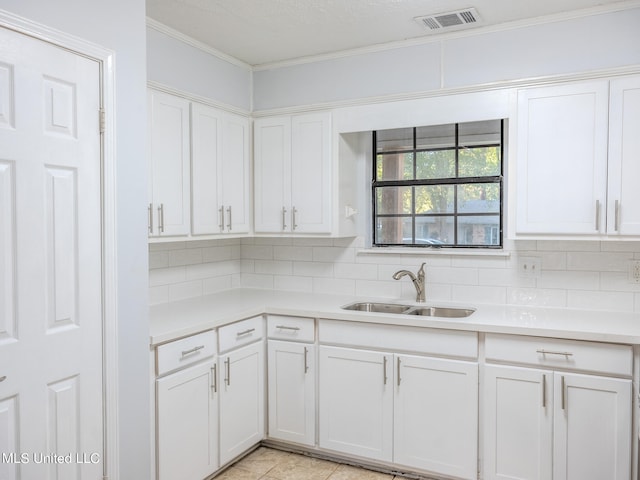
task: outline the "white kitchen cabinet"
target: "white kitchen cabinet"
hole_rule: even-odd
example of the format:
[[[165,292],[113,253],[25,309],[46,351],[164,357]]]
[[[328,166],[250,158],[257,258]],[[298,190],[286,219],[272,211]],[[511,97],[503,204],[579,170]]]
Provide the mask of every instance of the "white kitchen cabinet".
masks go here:
[[[610,85],[609,137],[609,158],[607,224],[607,233],[622,236],[640,236],[640,189],[637,182],[640,177],[640,162],[638,158],[640,154],[640,100],[640,76],[632,76],[611,80]]]
[[[311,344],[274,340],[268,339],[268,396],[269,402],[268,423],[269,427],[268,434],[269,438],[287,441],[309,446],[315,445],[315,416],[316,389],[315,346]]]
[[[640,235],[640,194],[634,182],[640,174],[637,158],[640,141],[636,133],[640,127],[640,75],[611,79],[523,89],[518,92],[518,104],[516,150],[516,235],[574,235],[582,237],[615,238]]]
[[[192,153],[191,163],[192,173],[191,181],[192,235],[237,234],[248,233],[250,229],[250,214],[249,207],[250,191],[249,122],[247,118],[197,103],[192,103],[191,133]]]
[[[319,345],[319,447],[385,462],[393,461],[393,384],[394,380],[393,355],[374,351],[325,346]]]
[[[472,362],[434,358],[411,355],[396,355],[394,412],[394,463],[435,473],[472,480],[477,478],[478,392],[478,363]]]
[[[226,464],[262,440],[264,436],[265,425],[264,416],[265,403],[264,386],[264,345],[262,340],[230,351],[219,357],[220,379],[220,440],[220,462],[221,466]]]
[[[177,478],[188,480],[200,480],[212,474],[218,467],[218,390],[217,367],[214,356],[216,351],[216,334],[213,330],[164,344],[156,348],[155,356],[155,367],[157,378],[155,382],[156,432],[156,460],[158,480],[173,480]]]
[[[313,113],[299,115],[262,118],[257,119],[254,124],[254,168],[255,180],[254,225],[256,233],[331,233],[332,223],[332,168],[331,113]]]
[[[516,234],[599,234],[605,227],[608,129],[608,81],[601,80],[589,82],[525,89],[518,91],[518,101],[516,153],[517,191]]]
[[[563,480],[627,480],[631,477],[632,413],[632,382],[630,378],[616,378],[593,374],[566,372],[566,368],[630,377],[632,369],[632,348],[627,346],[487,334],[485,347],[487,360],[517,363],[526,366],[485,365],[484,372],[484,478],[488,480],[509,479],[532,480],[544,479]]]
[[[190,228],[190,155],[189,132],[189,102],[184,99],[153,90],[148,90],[148,153],[149,177],[148,193],[149,197],[148,214],[148,229],[150,237],[188,235]]]

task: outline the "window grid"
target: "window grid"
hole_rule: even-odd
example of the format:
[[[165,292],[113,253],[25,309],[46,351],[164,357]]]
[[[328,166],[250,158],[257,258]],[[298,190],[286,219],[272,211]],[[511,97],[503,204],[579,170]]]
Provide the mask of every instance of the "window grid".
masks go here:
[[[504,128],[504,120],[500,120],[499,142],[463,145],[460,144],[459,124],[454,124],[454,145],[445,147],[423,148],[417,148],[417,127],[412,127],[412,150],[401,149],[379,152],[377,142],[377,132],[373,131],[372,194],[373,230],[373,246],[439,247],[470,248],[502,248],[503,236],[503,208]],[[459,205],[459,187],[473,184],[497,184],[499,191],[499,210],[487,212],[461,212]],[[466,148],[475,148],[480,147],[498,148],[499,156],[499,174],[484,176],[460,176],[460,152]],[[442,186],[449,185],[453,186],[453,211],[442,213],[434,212],[422,214],[416,212],[416,187],[423,186]],[[425,152],[447,151],[452,149],[454,153],[454,177],[418,179],[418,153]],[[451,218],[453,228],[453,241],[440,244],[422,244],[416,243],[416,220],[421,218]],[[413,157],[412,168],[413,178],[409,180],[377,180],[377,155],[397,155],[410,153]],[[377,213],[376,194],[377,190],[386,187],[411,187],[411,198],[410,213]],[[490,238],[488,243],[479,244],[467,243],[462,243],[460,236],[460,218],[469,217],[496,217],[500,218],[497,227],[491,226],[486,229]],[[385,219],[409,219],[411,223],[411,243],[401,242],[390,243],[378,241],[378,220]]]

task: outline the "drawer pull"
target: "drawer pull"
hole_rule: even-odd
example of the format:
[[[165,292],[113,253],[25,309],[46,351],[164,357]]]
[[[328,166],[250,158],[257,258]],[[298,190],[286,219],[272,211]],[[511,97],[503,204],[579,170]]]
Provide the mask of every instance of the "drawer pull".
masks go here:
[[[226,369],[226,375],[225,382],[227,386],[230,386],[230,359],[228,356],[227,358],[224,362]]]
[[[300,327],[294,327],[282,325],[277,325],[276,328],[277,329],[287,330],[298,331],[300,330]]]
[[[399,387],[401,383],[401,360],[398,356],[397,363],[397,386]]]
[[[567,357],[572,356],[573,356],[573,353],[564,351],[554,351],[542,349],[539,349],[535,351],[543,355],[559,355]]]
[[[200,345],[187,350],[185,350],[181,352],[182,356],[183,357],[196,353],[201,350],[205,348],[205,346],[204,345]]]
[[[5,376],[1,376],[0,378],[0,382],[1,382],[5,381],[7,377]]]
[[[545,408],[546,408],[546,376],[544,373],[542,376],[542,407]]]
[[[253,328],[251,328],[237,333],[236,336],[239,337],[249,334],[255,331],[257,329]]]
[[[387,363],[388,361],[386,356],[384,356],[383,359],[383,385],[386,385],[387,383]]]
[[[565,378],[563,375],[561,378],[561,406],[562,410],[566,410],[566,391],[565,393],[566,387]]]
[[[211,368],[211,377],[212,375],[211,389],[213,393],[217,393],[217,364],[214,364]]]
[[[307,374],[309,369],[308,362],[308,348],[306,347],[304,347],[304,374]]]

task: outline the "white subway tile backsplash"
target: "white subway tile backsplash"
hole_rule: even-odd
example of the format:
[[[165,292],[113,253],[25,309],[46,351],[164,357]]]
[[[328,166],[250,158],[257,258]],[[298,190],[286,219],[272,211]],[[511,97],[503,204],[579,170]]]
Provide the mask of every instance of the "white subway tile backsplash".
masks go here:
[[[364,251],[366,244],[364,237],[348,238],[275,237],[213,240],[151,244],[149,248],[149,303],[154,304],[211,293],[240,286],[260,288],[323,293],[343,293],[390,299],[415,300],[415,289],[410,279],[392,280],[392,274],[401,269],[416,272],[422,262],[426,262],[426,298],[431,301],[454,301],[467,304],[493,303],[640,311],[640,285],[630,283],[627,278],[628,260],[640,258],[640,242],[542,241],[505,241],[505,256],[463,256],[443,251],[424,253],[417,251],[404,255],[382,250]],[[519,257],[539,257],[541,262],[540,277],[521,277],[518,271]]]

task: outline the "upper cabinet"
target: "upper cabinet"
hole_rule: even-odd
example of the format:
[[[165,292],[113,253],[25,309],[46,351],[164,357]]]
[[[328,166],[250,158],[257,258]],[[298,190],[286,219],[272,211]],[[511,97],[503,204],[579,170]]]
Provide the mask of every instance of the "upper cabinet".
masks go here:
[[[248,117],[234,114],[176,96],[149,89],[149,128],[148,132],[149,154],[149,234],[153,242],[162,237],[213,238],[222,234],[247,234],[250,230],[250,125]]]
[[[150,237],[167,236],[188,236],[190,225],[190,159],[189,136],[189,102],[181,98],[151,90],[148,93],[148,150],[149,182],[148,229]]]
[[[192,107],[192,128],[191,132],[192,156],[192,185],[191,190],[192,212],[192,225],[191,230],[193,235],[208,235],[226,233],[248,233],[250,228],[249,201],[250,196],[249,187],[250,160],[249,153],[249,120],[245,117],[231,114],[217,109],[194,103]]]
[[[314,113],[301,115],[260,118],[255,121],[254,155],[255,165],[255,233],[279,233],[332,234],[332,163],[331,117],[330,113]]]
[[[628,133],[640,129],[640,77],[630,77],[611,81],[601,80],[523,89],[518,92],[515,158],[516,173],[515,190],[515,234],[519,236],[534,235],[592,237],[640,235],[640,195],[633,183],[640,173],[640,164],[633,156],[640,145],[640,139]]]

